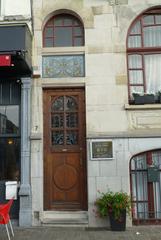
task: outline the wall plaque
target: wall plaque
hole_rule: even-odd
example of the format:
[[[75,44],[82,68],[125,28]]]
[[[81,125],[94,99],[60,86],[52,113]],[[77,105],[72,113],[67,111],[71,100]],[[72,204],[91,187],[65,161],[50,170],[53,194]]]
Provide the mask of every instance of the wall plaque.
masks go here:
[[[91,160],[100,160],[113,159],[113,144],[112,140],[99,139],[97,140],[91,140],[90,144]]]

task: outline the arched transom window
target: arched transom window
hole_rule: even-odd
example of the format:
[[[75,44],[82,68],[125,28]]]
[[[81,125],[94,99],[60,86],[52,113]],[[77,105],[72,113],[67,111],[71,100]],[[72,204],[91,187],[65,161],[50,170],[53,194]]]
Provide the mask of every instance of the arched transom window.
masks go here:
[[[60,14],[51,18],[46,24],[44,28],[43,37],[43,46],[46,47],[58,47],[83,46],[84,44],[84,29],[82,24],[80,20],[74,16],[69,14]]]
[[[130,102],[134,102],[134,96],[139,94],[140,95],[147,95],[149,94],[154,95],[153,103],[160,101],[159,96],[159,92],[161,89],[161,8],[155,8],[145,12],[136,19],[131,26],[128,33],[127,42],[128,66],[128,76],[129,96]]]

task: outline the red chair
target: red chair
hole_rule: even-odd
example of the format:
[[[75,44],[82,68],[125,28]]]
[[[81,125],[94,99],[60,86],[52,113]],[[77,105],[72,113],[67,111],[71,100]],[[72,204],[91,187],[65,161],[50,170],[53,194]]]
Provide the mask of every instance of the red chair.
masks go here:
[[[14,236],[13,228],[12,225],[9,214],[11,206],[12,206],[13,200],[12,198],[11,200],[10,200],[5,204],[0,204],[0,224],[1,224],[5,225],[7,233],[8,239],[10,240],[10,236],[8,228],[8,225],[7,224],[9,223],[11,230],[12,236]]]

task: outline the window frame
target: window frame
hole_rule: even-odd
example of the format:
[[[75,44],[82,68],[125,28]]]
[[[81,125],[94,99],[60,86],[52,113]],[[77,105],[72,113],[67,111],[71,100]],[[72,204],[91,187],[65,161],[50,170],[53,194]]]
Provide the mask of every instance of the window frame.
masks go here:
[[[129,102],[130,104],[134,104],[134,101],[131,96],[131,87],[136,86],[143,86],[143,89],[146,94],[146,87],[147,83],[145,73],[145,61],[144,56],[147,55],[160,54],[161,56],[161,43],[160,46],[149,47],[145,46],[144,41],[144,34],[143,32],[144,28],[148,27],[159,26],[161,27],[161,21],[158,25],[156,22],[156,16],[159,15],[161,16],[161,7],[159,6],[160,7],[156,7],[143,12],[132,22],[128,30],[127,37],[126,45],[127,53],[127,65],[128,85],[128,96]],[[130,70],[138,70],[142,71],[143,79],[143,80],[142,84],[131,84],[130,81]],[[141,55],[142,61],[142,67],[140,68],[130,68],[129,65],[129,56],[131,55]],[[140,36],[141,42],[141,46],[139,47],[129,47],[129,37],[131,37],[132,36]],[[144,24],[143,21],[143,19],[147,16],[153,16],[154,24]],[[133,29],[138,22],[140,22],[140,33],[131,33]]]
[[[79,47],[84,46],[84,28],[83,24],[80,19],[72,14],[66,13],[61,13],[53,16],[47,21],[43,29],[43,48],[62,47]],[[57,37],[53,35],[55,34],[54,33],[56,28],[61,28],[59,29],[63,28],[61,27],[70,28],[72,32],[72,37],[71,35],[72,41],[72,45],[67,45],[59,46],[55,45],[54,40]],[[48,27],[52,28],[52,37],[45,37],[45,32]],[[62,24],[59,26],[55,26],[54,24],[54,20],[57,18],[61,18]],[[72,22],[72,24],[70,25],[65,25],[64,22],[64,17],[70,18]],[[83,33],[79,35],[75,34],[74,35],[74,30],[76,27],[80,27],[82,32]],[[52,39],[53,43],[52,46],[45,46],[45,40],[47,39]],[[77,38],[81,39],[82,44],[80,45],[75,44],[75,39],[79,39]],[[75,25],[74,22],[75,20],[78,24]],[[52,21],[51,27],[50,25],[47,25],[51,22]]]

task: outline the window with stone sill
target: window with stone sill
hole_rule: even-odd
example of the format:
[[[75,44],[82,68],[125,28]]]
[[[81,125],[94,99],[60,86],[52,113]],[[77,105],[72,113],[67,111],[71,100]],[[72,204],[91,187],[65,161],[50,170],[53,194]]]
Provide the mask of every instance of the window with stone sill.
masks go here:
[[[84,54],[74,54],[64,55],[63,50],[61,53],[61,47],[79,47],[84,45],[84,27],[81,21],[76,17],[70,14],[62,13],[64,14],[59,14],[49,19],[44,28],[43,33],[43,47],[53,48],[54,47],[59,47],[61,55],[43,56],[42,63],[42,76],[45,78],[57,78],[78,77],[85,77],[85,67]]]
[[[161,77],[161,16],[161,8],[154,8],[145,12],[136,19],[132,24],[128,32],[127,41],[127,52],[128,74],[128,81],[129,99],[129,103],[135,103],[134,95],[136,94],[140,95],[143,102],[137,104],[144,104],[144,96],[147,98],[150,93],[151,97],[153,93],[154,97],[151,103],[160,103]]]

